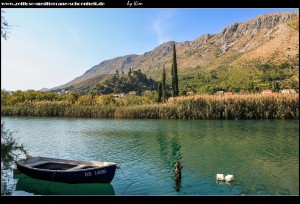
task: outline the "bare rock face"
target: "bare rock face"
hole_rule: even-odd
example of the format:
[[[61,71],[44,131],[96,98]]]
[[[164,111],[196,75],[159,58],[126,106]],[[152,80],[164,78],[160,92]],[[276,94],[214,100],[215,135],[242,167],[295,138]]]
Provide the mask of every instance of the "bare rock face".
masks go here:
[[[220,32],[216,34],[207,34],[200,36],[193,41],[188,41],[176,43],[177,62],[180,74],[185,69],[195,68],[200,66],[209,70],[214,69],[220,66],[238,66],[245,63],[258,62],[281,63],[285,60],[289,61],[298,60],[299,56],[299,12],[287,12],[285,13],[275,13],[265,14],[244,22],[233,23],[225,28]],[[64,85],[55,88],[64,88],[68,86],[85,85],[91,81],[94,83],[104,79],[104,75],[114,74],[117,70],[127,72],[129,68],[140,69],[149,76],[155,79],[161,76],[162,67],[165,66],[167,70],[170,69],[172,61],[172,47],[175,41],[170,41],[162,44],[151,51],[147,52],[142,55],[128,55],[104,61],[88,70],[81,76]]]
[[[297,13],[291,12],[293,13],[277,13],[265,14],[257,17],[248,21],[243,22],[239,23],[235,23],[223,29],[218,35],[220,37],[221,41],[222,42],[226,41],[231,38],[233,37],[237,37],[238,38],[244,35],[258,34],[261,31],[265,29],[270,29],[282,23],[286,22],[290,19],[296,15],[298,15],[298,13]]]

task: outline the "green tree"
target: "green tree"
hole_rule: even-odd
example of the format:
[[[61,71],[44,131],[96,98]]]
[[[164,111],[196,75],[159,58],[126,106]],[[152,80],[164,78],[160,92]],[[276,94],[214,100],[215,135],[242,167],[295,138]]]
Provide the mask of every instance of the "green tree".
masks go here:
[[[103,95],[97,96],[95,98],[95,103],[98,105],[110,105],[115,104],[116,101],[113,95],[111,94],[105,94],[107,95]]]
[[[73,92],[68,92],[64,97],[65,100],[72,104],[76,104],[75,103],[79,97],[79,95],[77,93]]]
[[[164,65],[163,67],[162,82],[162,100],[164,103],[167,99],[167,95],[166,84],[166,73]]]
[[[137,91],[137,95],[140,96],[141,94],[141,88],[140,84],[138,84]]]
[[[92,105],[93,105],[93,97],[89,94],[85,95],[80,96],[76,102],[76,104],[81,105],[87,106]]]
[[[8,102],[10,98],[10,95],[6,90],[2,89],[1,92],[1,106],[4,105],[2,106],[8,105]]]
[[[24,148],[23,145],[19,145],[15,139],[14,137],[13,139],[12,132],[9,130],[5,129],[4,124],[4,122],[2,122],[1,125],[1,173],[6,170],[11,170],[13,162],[17,160],[22,154],[26,156],[27,157],[28,156],[27,152]]]
[[[1,37],[5,39],[6,40],[7,40],[9,31],[8,31],[10,28],[11,27],[8,23],[4,15],[5,13],[5,11],[1,10]]]
[[[173,48],[173,60],[171,73],[172,77],[172,90],[173,96],[178,96],[179,92],[178,85],[178,76],[177,65],[176,52],[175,43],[174,41]]]
[[[157,91],[158,95],[157,102],[160,103],[161,102],[162,94],[162,85],[160,81],[158,84],[158,90]]]
[[[131,77],[132,69],[130,66],[128,73],[128,76]]]
[[[25,101],[35,101],[37,97],[37,95],[40,93],[34,90],[28,90],[25,94],[24,92]]]

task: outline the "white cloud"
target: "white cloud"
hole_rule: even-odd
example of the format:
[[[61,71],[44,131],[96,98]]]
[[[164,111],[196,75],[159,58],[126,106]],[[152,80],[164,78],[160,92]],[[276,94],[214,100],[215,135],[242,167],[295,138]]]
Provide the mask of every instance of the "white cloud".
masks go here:
[[[172,20],[174,16],[174,10],[169,9],[167,10],[163,10],[157,17],[154,21],[153,26],[153,28],[156,33],[158,40],[159,44],[163,43],[167,41],[172,40],[170,36],[170,30],[173,24],[173,22]]]

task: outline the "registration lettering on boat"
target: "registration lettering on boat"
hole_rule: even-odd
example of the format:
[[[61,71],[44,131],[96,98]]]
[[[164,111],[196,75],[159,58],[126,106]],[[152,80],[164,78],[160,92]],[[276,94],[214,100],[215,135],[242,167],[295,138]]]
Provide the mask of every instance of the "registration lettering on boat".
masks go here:
[[[95,171],[95,175],[104,174],[106,173],[106,169],[102,169],[104,170],[99,170]]]
[[[85,177],[90,176],[92,176],[92,173],[90,172],[84,172],[85,176]]]

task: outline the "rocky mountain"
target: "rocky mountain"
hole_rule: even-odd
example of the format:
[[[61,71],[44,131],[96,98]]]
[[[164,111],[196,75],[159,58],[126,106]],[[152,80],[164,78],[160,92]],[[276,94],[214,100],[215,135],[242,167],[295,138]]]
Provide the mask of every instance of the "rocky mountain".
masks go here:
[[[127,73],[130,67],[134,69],[138,69],[155,79],[160,80],[163,65],[168,72],[171,68],[172,58],[172,45],[176,43],[177,60],[179,77],[191,72],[195,73],[199,70],[206,72],[219,69],[221,67],[245,67],[249,69],[258,65],[267,63],[277,65],[287,62],[297,66],[299,65],[299,12],[287,12],[285,13],[275,13],[265,14],[244,22],[234,23],[226,27],[220,32],[216,34],[206,34],[199,37],[192,41],[178,42],[169,41],[160,45],[153,50],[140,55],[128,55],[104,61],[88,70],[84,74],[65,84],[52,89],[75,88],[88,88],[101,81],[118,70]]]

